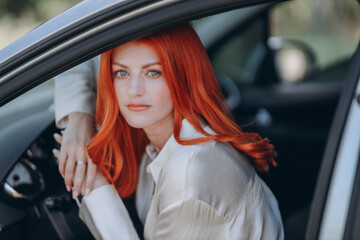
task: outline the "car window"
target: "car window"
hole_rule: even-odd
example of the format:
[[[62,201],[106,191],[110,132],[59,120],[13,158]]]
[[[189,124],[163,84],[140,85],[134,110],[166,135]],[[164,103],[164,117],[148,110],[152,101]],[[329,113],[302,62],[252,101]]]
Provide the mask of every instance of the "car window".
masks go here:
[[[255,72],[262,59],[265,51],[263,43],[265,38],[264,34],[265,22],[261,18],[249,23],[249,25],[244,28],[238,28],[238,30],[233,32],[227,37],[216,47],[215,46],[211,52],[211,57],[214,69],[216,73],[221,73],[226,75],[232,79],[236,83],[252,82],[254,79]]]
[[[0,126],[3,127],[8,126],[20,119],[26,118],[26,117],[48,109],[53,104],[54,92],[54,80],[52,79],[45,82],[23,94],[11,101],[6,104],[0,108]]]

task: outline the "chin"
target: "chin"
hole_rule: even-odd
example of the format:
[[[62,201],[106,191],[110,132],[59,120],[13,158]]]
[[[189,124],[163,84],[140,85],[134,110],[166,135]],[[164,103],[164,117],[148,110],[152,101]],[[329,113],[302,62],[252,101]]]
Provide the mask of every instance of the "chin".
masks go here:
[[[134,123],[130,122],[130,124],[128,121],[128,123],[132,128],[136,128],[139,129],[144,128],[144,125],[136,123]]]
[[[126,118],[126,121],[131,127],[136,128],[144,128],[148,126],[149,124],[149,123],[148,119],[140,119]]]

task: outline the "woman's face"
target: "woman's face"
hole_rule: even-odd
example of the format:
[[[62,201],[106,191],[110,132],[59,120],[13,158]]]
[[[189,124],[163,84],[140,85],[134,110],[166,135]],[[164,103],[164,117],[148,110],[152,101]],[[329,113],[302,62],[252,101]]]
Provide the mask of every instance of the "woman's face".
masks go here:
[[[172,126],[173,122],[173,103],[170,92],[163,74],[162,66],[157,55],[149,46],[136,42],[130,42],[116,48],[112,54],[112,71],[114,87],[117,97],[120,110],[129,125],[135,128],[142,128],[146,131],[147,129],[152,130],[160,129],[165,126]]]

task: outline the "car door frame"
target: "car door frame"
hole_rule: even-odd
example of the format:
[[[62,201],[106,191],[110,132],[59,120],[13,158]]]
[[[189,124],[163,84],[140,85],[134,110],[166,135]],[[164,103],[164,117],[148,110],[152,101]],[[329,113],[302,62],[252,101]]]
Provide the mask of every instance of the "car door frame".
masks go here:
[[[327,239],[331,236],[331,239],[343,239],[346,226],[347,219],[349,219],[350,203],[359,156],[358,157],[360,144],[352,148],[346,148],[349,141],[354,140],[353,134],[359,132],[358,136],[354,138],[356,142],[360,141],[360,125],[354,123],[358,117],[360,109],[360,67],[360,45],[359,45],[353,57],[345,83],[337,108],[328,139],[323,158],[312,205],[308,225],[306,239]],[[346,191],[340,187],[348,183]],[[339,200],[342,205],[340,210],[335,208],[339,206]],[[343,181],[346,176],[346,183]]]
[[[13,49],[17,45],[11,45],[1,51],[1,55],[9,53],[8,56],[0,58],[0,106],[28,90],[76,65],[119,45],[128,41],[144,36],[149,33],[168,27],[182,21],[187,21],[232,9],[273,2],[279,2],[283,0],[208,0],[191,1],[187,0],[181,1],[162,0],[153,2],[141,1],[140,6],[127,6],[124,10],[124,3],[120,2],[107,5],[100,11],[95,11],[84,17],[83,9],[71,9],[76,15],[77,11],[84,19],[76,19],[66,27],[64,31],[59,31],[53,21],[59,22],[63,18],[66,23],[66,12],[35,30],[39,32],[44,31],[45,38],[32,42],[25,36],[16,42],[21,46],[31,44],[14,53]],[[87,0],[91,3],[95,0]],[[74,34],[68,34],[69,30]]]

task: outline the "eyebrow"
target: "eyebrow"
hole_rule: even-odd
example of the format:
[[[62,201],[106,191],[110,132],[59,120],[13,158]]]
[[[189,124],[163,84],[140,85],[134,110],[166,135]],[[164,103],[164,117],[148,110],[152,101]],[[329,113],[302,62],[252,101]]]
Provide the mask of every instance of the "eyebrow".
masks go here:
[[[142,66],[143,69],[147,68],[151,66],[157,65],[161,65],[161,63],[159,62],[154,62],[152,63],[151,63],[143,65]],[[125,65],[118,62],[113,62],[112,65],[115,65],[128,69],[129,67]]]

